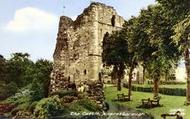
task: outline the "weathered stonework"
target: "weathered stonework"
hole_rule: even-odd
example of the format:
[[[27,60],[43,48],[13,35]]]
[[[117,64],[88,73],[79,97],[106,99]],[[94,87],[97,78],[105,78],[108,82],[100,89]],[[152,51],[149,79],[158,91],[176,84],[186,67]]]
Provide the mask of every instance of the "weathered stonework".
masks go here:
[[[102,51],[102,44],[103,38],[106,32],[111,33],[114,31],[121,29],[124,22],[124,20],[121,16],[117,15],[116,10],[112,7],[104,5],[106,4],[96,3],[92,3],[89,7],[85,9],[83,13],[77,17],[75,21],[67,17],[63,16],[60,18],[59,30],[57,38],[57,42],[56,47],[54,54],[54,68],[52,72],[51,88],[51,92],[53,92],[65,88],[65,84],[69,82],[75,82],[77,89],[83,83],[87,84],[89,87],[90,96],[98,100],[98,96],[103,94],[102,89],[103,87],[101,79],[102,61],[101,57]]]

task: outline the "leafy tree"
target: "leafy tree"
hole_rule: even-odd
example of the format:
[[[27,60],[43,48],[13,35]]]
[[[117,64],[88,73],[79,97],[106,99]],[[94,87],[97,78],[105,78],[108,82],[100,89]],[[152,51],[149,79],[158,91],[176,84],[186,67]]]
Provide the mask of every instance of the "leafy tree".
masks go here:
[[[24,90],[25,90],[25,88],[32,91],[31,98],[32,101],[36,101],[39,100],[44,97],[48,97],[48,93],[50,80],[50,74],[52,70],[52,62],[44,59],[37,60],[35,63],[31,60],[29,58],[30,55],[27,53],[14,53],[10,56],[12,57],[8,60],[4,59],[3,56],[0,55],[0,78],[1,82],[0,89],[0,99],[4,99],[14,94],[19,90],[17,89]]]
[[[118,80],[117,88],[120,92],[121,88],[121,81],[124,76],[125,64],[125,60],[127,57],[126,51],[128,50],[126,46],[127,42],[126,41],[122,36],[121,32],[114,32],[113,34],[109,36],[109,33],[106,33],[104,38],[103,41],[103,48],[102,59],[104,63],[108,66],[113,66],[113,73],[114,71]]]
[[[168,73],[171,68],[175,67],[177,62],[179,59],[180,53],[177,48],[179,47],[172,42],[171,35],[173,34],[172,27],[172,23],[171,25],[168,19],[164,14],[165,10],[162,6],[158,4],[159,5],[149,6],[147,10],[143,10],[140,15],[139,18],[141,22],[141,24],[146,24],[143,29],[147,34],[148,36],[147,40],[149,45],[148,48],[153,50],[147,53],[148,57],[149,60],[144,60],[147,70],[152,78],[154,79],[154,96],[158,96],[159,88],[159,82],[161,75],[164,75]]]
[[[140,59],[142,58],[140,58],[143,53],[144,48],[143,48],[145,44],[143,44],[145,40],[146,39],[143,39],[147,35],[142,32],[141,31],[140,25],[138,21],[139,19],[135,17],[134,17],[129,20],[130,21],[125,22],[124,26],[121,32],[123,34],[122,38],[123,36],[126,40],[127,44],[127,51],[125,52],[127,55],[126,59],[125,60],[125,64],[129,70],[128,75],[129,75],[128,86],[129,91],[128,92],[129,98],[131,94],[132,75],[134,70],[134,69],[138,64],[141,60]],[[141,37],[143,36],[143,38]]]
[[[37,60],[35,64],[35,77],[38,81],[41,85],[42,83],[42,85],[44,92],[45,97],[49,96],[48,95],[49,86],[50,82],[50,75],[53,68],[53,63],[50,61],[42,59],[38,60]]]
[[[25,86],[29,83],[32,82],[33,78],[32,76],[34,67],[33,69],[34,63],[28,58],[29,56],[29,54],[25,53],[14,53],[11,58],[7,61],[7,70],[9,71],[8,74],[8,82],[14,82],[20,87]]]
[[[187,78],[187,103],[189,103],[190,101],[190,83],[188,83],[189,78],[188,74],[189,74],[188,64],[189,60],[189,49],[188,51],[189,46],[187,34],[188,34],[189,30],[188,31],[189,27],[188,25],[189,23],[190,7],[190,1],[188,0],[157,0],[159,4],[163,7],[164,11],[164,12],[162,15],[166,17],[168,21],[167,21],[170,26],[168,27],[173,34],[170,35],[170,37],[173,36],[174,41],[178,47],[179,49],[179,51],[183,52],[186,63],[186,68],[188,80]],[[171,28],[174,27],[174,29]],[[175,29],[175,33],[174,31]]]
[[[38,80],[36,79],[34,79],[31,86],[30,90],[32,91],[31,96],[31,100],[34,101],[38,101],[44,97],[45,97],[45,93],[44,92],[45,90],[43,88],[43,84],[40,84]]]
[[[163,7],[164,11],[165,12],[161,15],[164,15],[169,21],[169,23],[175,25],[176,23],[181,21],[184,20],[185,16],[186,18],[187,16],[190,12],[190,1],[188,0],[156,0],[158,3],[159,4]]]
[[[6,69],[6,60],[1,54],[0,57],[0,81],[5,82],[6,80],[6,72],[7,74]]]
[[[126,67],[129,69],[129,78],[128,82],[129,92],[128,90],[129,100],[130,100],[131,93],[131,89],[132,75],[133,71],[137,64],[137,60],[136,55],[137,45],[135,44],[139,41],[136,41],[126,36],[128,35],[125,28],[123,30],[115,32],[111,35],[109,37],[107,33],[103,41],[103,55],[102,53],[104,63],[109,66],[113,66],[113,73],[114,71],[117,75],[116,76],[118,80],[118,90],[121,90],[121,81],[124,76]],[[127,24],[126,26],[128,27]]]
[[[190,44],[190,15],[182,21],[177,24],[174,26],[175,32],[176,33],[173,37],[174,41],[178,44],[179,42],[180,46],[180,49],[178,50],[182,50],[184,52],[183,55],[184,53],[185,64],[187,76],[187,94],[186,92],[187,103],[190,103],[190,58],[189,54],[190,54],[189,50]]]
[[[9,73],[7,69],[7,62],[5,58],[1,55],[0,56],[0,100],[6,99],[8,97],[16,93],[17,91],[17,85],[13,82],[8,82],[8,79],[7,78]]]

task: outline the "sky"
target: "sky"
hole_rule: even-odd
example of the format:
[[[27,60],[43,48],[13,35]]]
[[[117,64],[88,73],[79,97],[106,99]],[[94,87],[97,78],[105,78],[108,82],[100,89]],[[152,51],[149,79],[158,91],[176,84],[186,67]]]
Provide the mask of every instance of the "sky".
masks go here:
[[[132,16],[137,16],[141,9],[145,9],[149,4],[155,4],[155,0],[0,0],[0,54],[9,59],[11,54],[17,52],[29,53],[31,55],[31,59],[35,61],[42,58],[44,59],[53,60],[53,53],[55,48],[56,40],[58,29],[58,25],[60,16],[65,15],[63,16],[68,16],[74,20],[79,14],[81,14],[84,9],[89,6],[92,1],[99,2],[109,5],[114,7],[120,16],[124,17],[127,21]]]

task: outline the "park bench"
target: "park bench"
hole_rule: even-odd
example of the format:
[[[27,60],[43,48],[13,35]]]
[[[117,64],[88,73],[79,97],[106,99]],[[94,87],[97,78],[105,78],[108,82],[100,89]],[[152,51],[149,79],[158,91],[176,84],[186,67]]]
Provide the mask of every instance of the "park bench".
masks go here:
[[[117,94],[117,100],[120,101],[129,101],[129,96],[122,93],[123,94]]]
[[[183,119],[182,115],[181,117],[181,113],[182,112],[178,111],[174,114],[169,114],[167,113],[161,114],[161,117],[164,119],[166,119],[166,117],[176,117],[176,119]]]
[[[177,115],[173,114],[163,114],[160,116],[164,119],[166,119],[166,117],[175,117]]]
[[[154,106],[159,106],[160,104],[159,103],[159,99],[155,100],[151,100],[151,104]]]
[[[142,107],[149,108],[160,106],[160,101],[159,103],[160,99],[161,98],[156,98],[152,99],[148,98],[149,99],[143,99],[141,100],[142,104]]]
[[[151,102],[149,97],[148,99],[144,99],[140,100],[142,101],[142,107],[145,107],[150,108],[151,106]]]

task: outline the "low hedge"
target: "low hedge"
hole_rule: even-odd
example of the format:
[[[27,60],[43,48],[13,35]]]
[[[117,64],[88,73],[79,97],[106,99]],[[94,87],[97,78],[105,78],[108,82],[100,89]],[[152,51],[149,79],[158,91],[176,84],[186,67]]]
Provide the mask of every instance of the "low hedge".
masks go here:
[[[186,96],[186,89],[178,88],[172,88],[160,87],[159,89],[159,93],[167,95],[180,96]],[[153,92],[153,87],[149,86],[151,87],[144,87],[140,86],[132,85],[132,89],[133,91],[148,92]],[[126,88],[128,88],[128,85],[126,84],[122,85]]]
[[[186,82],[178,81],[174,81],[176,80],[172,81],[173,80],[167,81],[162,81],[162,79],[159,83],[162,85],[182,85],[186,84]],[[147,83],[149,84],[153,84],[153,80],[148,80]]]

